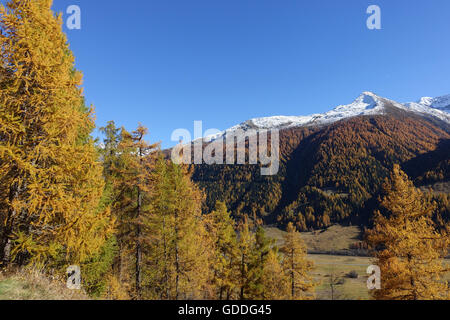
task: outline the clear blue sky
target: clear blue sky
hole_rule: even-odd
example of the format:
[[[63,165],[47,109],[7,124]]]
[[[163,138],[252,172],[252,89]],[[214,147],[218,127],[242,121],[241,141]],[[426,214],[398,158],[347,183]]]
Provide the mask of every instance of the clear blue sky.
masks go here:
[[[140,121],[149,128],[152,141],[163,141],[163,146],[174,145],[170,141],[172,130],[185,127],[193,132],[193,120],[202,120],[205,128],[225,129],[250,118],[277,115],[302,115],[327,111],[336,105],[350,103],[363,91],[373,91],[380,95],[401,101],[415,100],[422,96],[436,96],[450,93],[450,0],[307,0],[126,0],[54,0],[54,10],[64,12],[70,4],[80,5],[82,12],[82,30],[65,30],[76,58],[76,65],[85,75],[84,87],[88,103],[95,104],[98,127],[114,119],[117,124],[133,130]],[[382,30],[371,31],[366,28],[366,8],[372,4],[380,5],[382,12]]]

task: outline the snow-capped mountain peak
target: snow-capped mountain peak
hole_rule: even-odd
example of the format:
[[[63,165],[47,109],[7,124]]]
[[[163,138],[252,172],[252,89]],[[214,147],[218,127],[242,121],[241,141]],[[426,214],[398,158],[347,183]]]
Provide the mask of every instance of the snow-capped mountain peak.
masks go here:
[[[450,112],[450,95],[447,95],[443,96],[434,98],[428,97],[422,97],[417,103],[421,105],[436,109],[443,111]]]
[[[326,124],[332,123],[340,120],[346,118],[362,115],[378,114],[383,112],[384,108],[385,102],[390,100],[382,98],[371,92],[368,91],[363,93],[350,104],[338,106],[332,110],[321,114],[314,114],[307,116],[279,116],[251,119],[229,130],[248,127],[259,129],[282,128],[304,126],[308,126]]]
[[[448,113],[450,108],[450,95],[448,95],[436,98],[424,97],[417,102],[407,103],[402,104],[386,98],[381,97],[370,91],[365,91],[351,103],[347,105],[341,105],[325,113],[306,116],[277,116],[251,119],[213,136],[207,137],[207,140],[213,140],[219,138],[237,130],[247,131],[252,129],[256,130],[269,129],[284,129],[298,127],[325,125],[331,124],[341,120],[358,116],[379,115],[386,114],[387,110],[386,106],[393,107],[418,114],[435,117],[450,124],[450,114]]]
[[[431,106],[433,102],[433,99],[435,98],[429,97],[423,97],[416,103],[421,104],[427,106]]]
[[[433,101],[431,107],[434,108],[442,110],[448,112],[450,112],[450,95],[447,95],[433,99]]]
[[[422,113],[431,115],[449,123],[450,123],[450,95],[447,95],[439,97],[434,98],[428,97],[423,97],[417,102],[412,102],[404,104],[407,108],[414,112]]]
[[[368,91],[364,92],[351,104],[366,104],[373,107],[380,103],[382,98],[375,94],[375,93]]]
[[[385,99],[380,97],[373,92],[365,91],[350,104],[346,105],[341,105],[323,115],[328,116],[339,116],[340,113],[342,113],[342,116],[347,116],[360,115],[361,113],[365,114],[375,110],[379,111],[383,108],[385,103]]]

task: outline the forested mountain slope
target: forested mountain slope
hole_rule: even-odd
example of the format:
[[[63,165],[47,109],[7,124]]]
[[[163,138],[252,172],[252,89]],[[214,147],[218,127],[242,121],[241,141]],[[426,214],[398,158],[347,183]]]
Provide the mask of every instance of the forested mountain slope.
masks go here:
[[[385,99],[381,112],[353,116],[327,124],[280,128],[280,151],[281,161],[278,176],[261,176],[259,167],[250,165],[195,165],[193,178],[207,194],[206,205],[209,211],[218,199],[225,202],[236,216],[247,214],[253,217],[262,219],[267,223],[279,222],[283,224],[293,221],[300,230],[326,227],[334,223],[347,223],[366,225],[370,218],[369,200],[376,195],[382,183],[395,163],[399,163],[419,187],[449,180],[450,150],[449,123],[432,115],[413,112]],[[439,201],[443,219],[448,219],[448,192],[441,193]],[[380,106],[370,106],[374,110]]]

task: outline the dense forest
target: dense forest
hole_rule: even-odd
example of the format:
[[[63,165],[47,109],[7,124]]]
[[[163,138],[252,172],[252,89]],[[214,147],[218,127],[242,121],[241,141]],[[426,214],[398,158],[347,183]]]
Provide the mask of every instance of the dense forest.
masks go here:
[[[149,300],[209,299],[246,300],[284,299],[301,300],[314,299],[317,282],[312,275],[313,266],[299,232],[312,228],[323,228],[335,223],[355,223],[369,226],[366,242],[387,276],[385,289],[372,295],[376,299],[448,299],[448,284],[439,279],[446,271],[441,262],[448,251],[449,194],[424,193],[416,187],[448,180],[448,131],[428,120],[401,114],[352,119],[321,128],[300,128],[282,132],[281,143],[282,166],[279,175],[261,178],[258,166],[209,166],[191,167],[172,163],[158,145],[147,141],[147,129],[141,125],[131,132],[111,121],[101,129],[104,139],[96,140],[91,136],[95,127],[93,107],[86,106],[82,88],[82,73],[75,68],[75,60],[62,29],[62,18],[51,11],[52,0],[12,0],[0,8],[0,234],[0,268],[9,272],[23,268],[30,268],[51,275],[65,275],[68,266],[81,266],[82,289],[93,298]],[[286,231],[281,245],[268,237],[262,225],[264,223],[281,223]],[[410,264],[421,266],[425,262],[428,268],[410,268]],[[406,247],[399,239],[407,238]]]
[[[438,182],[447,182],[450,178],[448,170],[450,163],[450,135],[446,124],[440,124],[400,110],[396,110],[384,115],[357,117],[341,121],[325,127],[299,128],[287,129],[280,132],[280,154],[281,161],[279,174],[275,176],[261,176],[259,168],[250,165],[232,166],[228,165],[219,166],[195,165],[193,178],[207,194],[205,211],[210,210],[216,201],[224,201],[237,216],[248,215],[269,223],[279,223],[285,226],[290,222],[294,223],[299,230],[321,229],[335,223],[351,224],[365,226],[369,223],[372,210],[371,203],[376,200],[384,179],[388,176],[394,164],[400,164],[415,183],[417,187],[430,186]],[[446,193],[429,195],[439,204],[439,220],[449,222],[448,189]]]

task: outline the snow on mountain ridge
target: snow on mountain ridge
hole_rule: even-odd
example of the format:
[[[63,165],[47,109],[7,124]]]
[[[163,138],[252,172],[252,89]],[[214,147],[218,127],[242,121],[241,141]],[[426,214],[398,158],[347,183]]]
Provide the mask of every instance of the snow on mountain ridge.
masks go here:
[[[267,129],[284,129],[297,127],[323,125],[331,124],[344,119],[358,116],[377,115],[386,114],[386,104],[404,110],[424,115],[430,115],[450,124],[450,114],[448,113],[450,105],[450,95],[434,98],[425,97],[416,102],[402,104],[386,98],[381,97],[372,92],[364,92],[350,104],[338,106],[332,110],[325,113],[306,116],[277,116],[252,119],[235,126],[213,136],[206,137],[209,140],[213,140],[239,129],[245,131],[252,129],[258,130]]]
[[[325,124],[335,122],[347,117],[357,116],[364,114],[375,114],[381,111],[384,105],[383,99],[371,92],[363,92],[352,104],[346,105],[341,105],[332,110],[322,114],[314,114],[306,116],[276,116],[252,119],[229,129],[226,131],[232,131],[239,128],[244,129],[248,128],[261,129],[281,128],[303,126]]]
[[[404,104],[409,109],[414,112],[429,114],[449,123],[450,123],[450,95],[446,95],[439,97],[434,98],[428,97],[423,97],[417,102],[412,102]]]
[[[445,95],[447,96],[444,96],[433,99],[433,103],[432,103],[431,107],[434,108],[446,111],[446,112],[450,112],[450,95]]]
[[[419,100],[418,103],[419,104],[430,107],[431,108],[440,110],[448,112],[450,112],[450,95],[447,95],[443,96],[434,98],[428,97],[424,97]]]

